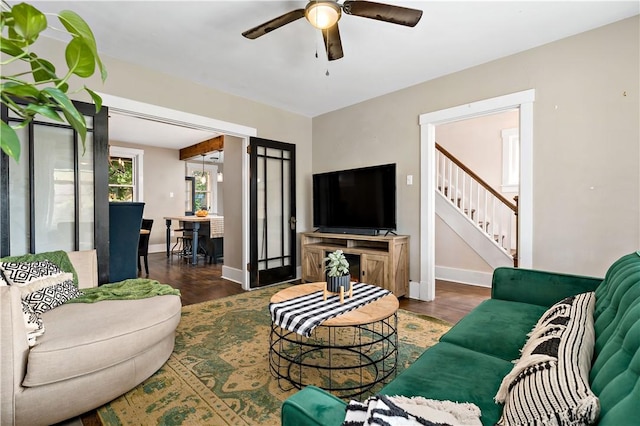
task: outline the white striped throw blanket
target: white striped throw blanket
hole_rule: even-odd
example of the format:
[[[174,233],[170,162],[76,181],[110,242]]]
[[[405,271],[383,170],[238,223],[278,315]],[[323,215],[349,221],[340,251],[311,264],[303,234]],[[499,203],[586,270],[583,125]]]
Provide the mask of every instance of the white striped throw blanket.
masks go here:
[[[309,337],[314,329],[323,322],[344,313],[351,311],[390,294],[389,290],[363,283],[353,283],[353,297],[344,297],[344,303],[340,303],[339,296],[333,295],[324,300],[322,290],[281,302],[269,304],[272,322],[280,327],[304,336]]]
[[[346,415],[342,426],[390,425],[397,426],[481,426],[481,410],[473,403],[460,403],[444,400],[443,401],[424,398],[419,396],[410,397],[377,395],[369,398],[365,402],[350,401],[346,409]]]

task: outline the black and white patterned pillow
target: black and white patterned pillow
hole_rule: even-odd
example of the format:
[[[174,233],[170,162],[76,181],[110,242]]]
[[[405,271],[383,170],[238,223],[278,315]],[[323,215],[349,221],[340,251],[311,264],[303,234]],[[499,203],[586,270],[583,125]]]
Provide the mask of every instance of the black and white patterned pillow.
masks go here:
[[[60,284],[73,278],[73,274],[64,272],[56,265],[47,259],[42,261],[26,262],[0,262],[0,272],[4,273],[7,279],[8,284],[19,288],[23,300],[28,295],[44,288]]]
[[[37,314],[34,311],[30,305],[24,300],[21,301],[22,307],[23,317],[27,334],[27,338],[29,346],[34,346],[36,343],[36,338],[44,333],[45,330],[42,318]]]
[[[593,314],[595,303],[595,293],[589,292],[567,298],[553,305],[540,319],[530,334],[527,342],[521,350],[521,358],[515,362],[514,368],[503,380],[495,399],[499,403],[504,403],[504,411],[497,425],[521,425],[554,424],[560,425],[593,424],[598,417],[600,409],[598,398],[591,390],[588,382],[595,339],[593,320]]]
[[[41,260],[43,261],[27,262],[0,262],[0,266],[5,278],[9,285],[24,286],[44,277],[49,277],[58,275],[64,272],[56,265],[48,260]]]
[[[23,297],[23,298],[31,307],[36,314],[41,314],[56,307],[61,305],[69,300],[80,296],[83,294],[74,284],[72,278],[61,283],[43,288],[33,292]]]

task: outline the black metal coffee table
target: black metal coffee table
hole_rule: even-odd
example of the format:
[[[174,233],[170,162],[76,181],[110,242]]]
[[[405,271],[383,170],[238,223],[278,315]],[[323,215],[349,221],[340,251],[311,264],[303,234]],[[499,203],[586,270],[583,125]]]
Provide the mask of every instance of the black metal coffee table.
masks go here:
[[[308,338],[272,324],[270,336],[269,356],[270,370],[277,379],[281,389],[301,388],[308,385],[314,385],[331,392],[340,398],[350,398],[375,389],[376,385],[385,383],[396,373],[398,340],[397,329],[397,320],[398,300],[392,293],[357,309],[328,320],[318,326]],[[277,293],[271,299],[272,304],[319,291],[323,291],[325,282],[292,286]]]

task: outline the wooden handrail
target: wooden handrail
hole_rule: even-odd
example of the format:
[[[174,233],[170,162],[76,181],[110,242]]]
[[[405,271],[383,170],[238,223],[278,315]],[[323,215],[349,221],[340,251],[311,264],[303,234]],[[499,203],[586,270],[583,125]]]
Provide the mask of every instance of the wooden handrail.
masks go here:
[[[517,206],[508,200],[494,189],[487,183],[475,173],[449,152],[444,148],[437,143],[435,145],[437,150],[441,152],[455,164],[469,175],[481,185],[489,192],[497,198],[504,204],[517,214]]]

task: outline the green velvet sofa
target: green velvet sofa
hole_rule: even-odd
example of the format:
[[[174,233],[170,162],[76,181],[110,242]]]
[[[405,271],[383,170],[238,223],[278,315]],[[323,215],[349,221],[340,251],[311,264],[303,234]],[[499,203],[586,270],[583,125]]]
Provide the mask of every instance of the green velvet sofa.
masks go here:
[[[520,357],[519,350],[527,340],[527,335],[540,317],[550,306],[566,297],[588,291],[595,291],[596,301],[594,313],[595,343],[590,378],[591,389],[599,397],[601,410],[598,424],[617,426],[640,425],[640,251],[622,257],[611,266],[604,279],[513,268],[499,268],[494,271],[491,298],[482,303],[442,336],[439,343],[428,349],[409,367],[383,388],[380,393],[387,395],[422,396],[433,399],[475,403],[481,410],[481,420],[484,425],[494,425],[501,416],[502,406],[495,403],[494,398],[503,378],[514,367],[511,361]],[[342,424],[347,403],[320,389],[309,385],[284,401],[282,408],[282,426],[318,425],[327,426]]]

